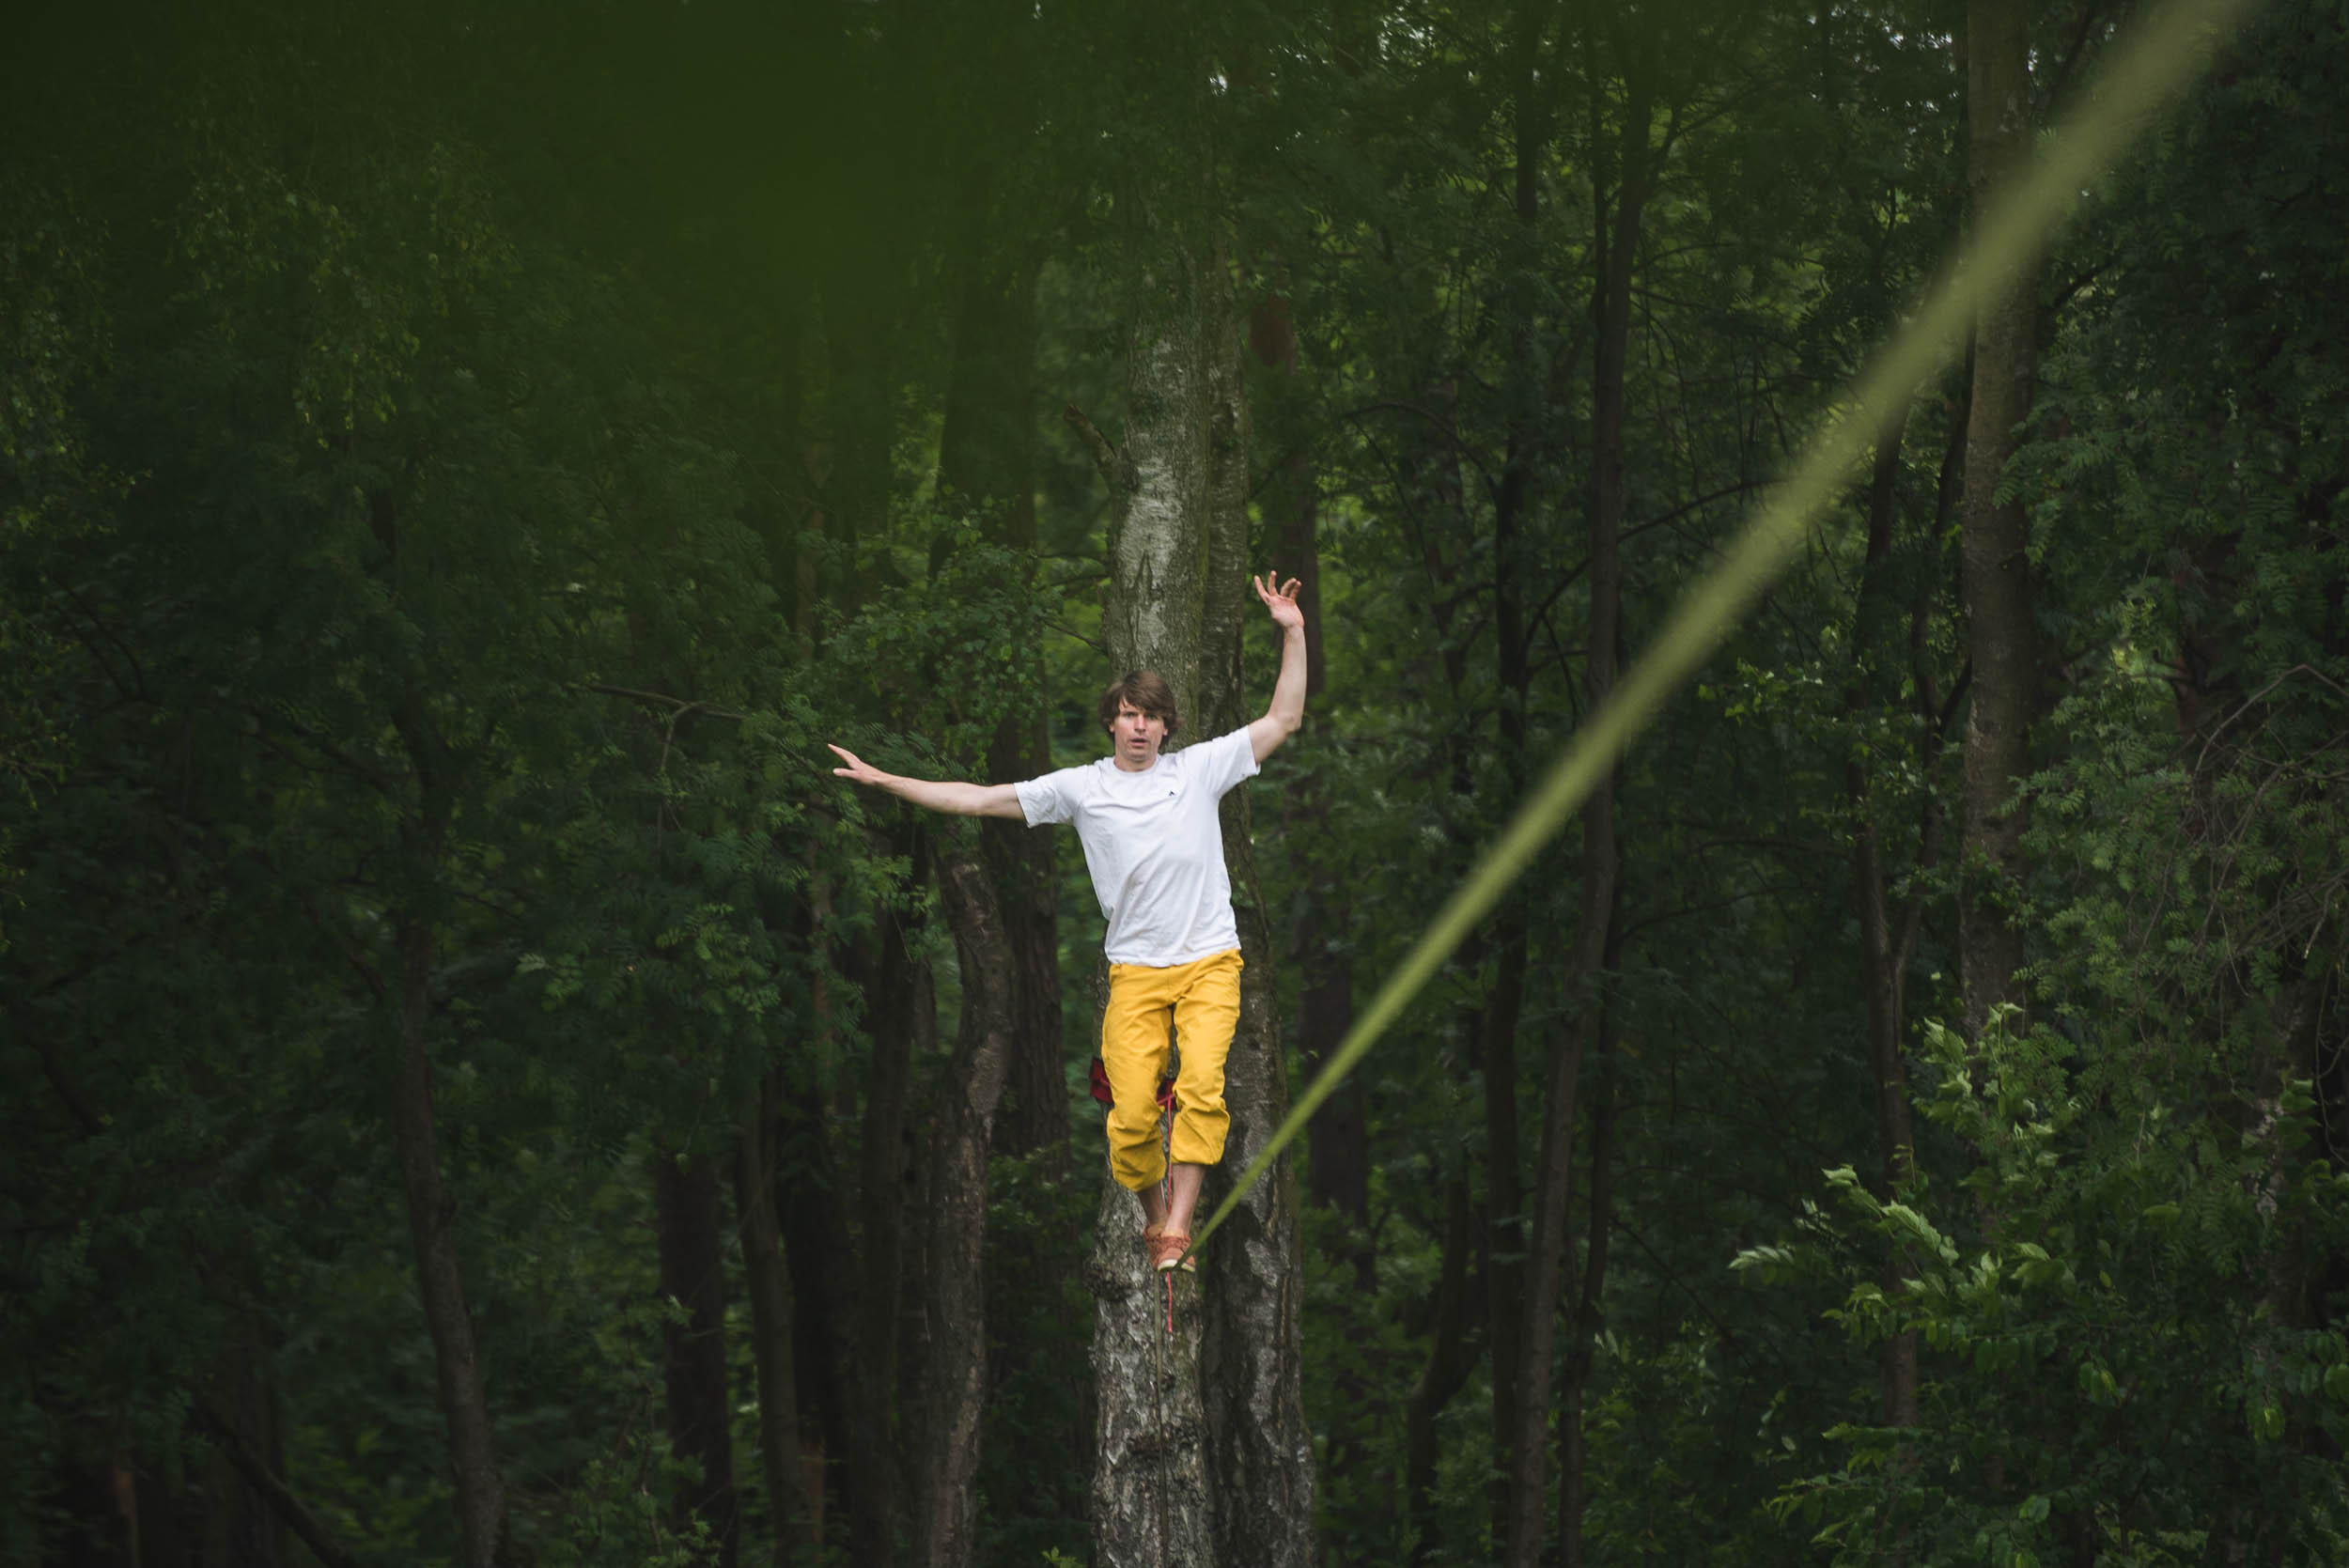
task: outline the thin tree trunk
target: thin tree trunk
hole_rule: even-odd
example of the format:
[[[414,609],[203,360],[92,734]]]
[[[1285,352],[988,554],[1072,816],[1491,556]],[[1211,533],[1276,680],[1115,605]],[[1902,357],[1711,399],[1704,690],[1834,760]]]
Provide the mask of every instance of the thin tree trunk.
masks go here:
[[[2000,502],[1995,496],[2030,411],[2035,365],[2036,267],[2023,264],[1987,282],[1976,327],[1966,460],[1962,557],[1972,683],[1964,750],[1963,894],[1960,912],[1964,1023],[1969,1038],[1981,1032],[1995,1007],[2024,1000],[2015,979],[2023,959],[2016,904],[2022,890],[2026,808],[2014,795],[2030,769],[2030,737],[2035,702],[2036,642],[2030,606],[2027,517],[2019,500]],[[1966,40],[1968,70],[1969,179],[1975,210],[2026,161],[2030,142],[2027,10],[2021,0],[1968,0]]]
[[[989,231],[991,183],[983,167],[971,170],[963,244],[964,280],[940,452],[940,478],[951,498],[983,517],[990,540],[1023,553],[1031,566],[1036,540],[1034,485],[1035,318],[1035,268],[1016,241]],[[1012,1010],[1010,1080],[994,1130],[999,1151],[1017,1156],[1066,1143],[1068,1131],[1067,1090],[1063,1072],[1057,918],[1059,883],[1051,835],[1033,831],[1020,822],[988,818],[980,823],[981,841],[1008,939]],[[1041,706],[1006,719],[989,741],[987,776],[1003,781],[1031,778],[1050,768],[1046,717]]]
[[[815,1545],[807,1528],[814,1512],[804,1492],[797,1383],[794,1370],[792,1304],[774,1202],[769,1141],[772,1136],[776,1075],[770,1073],[748,1100],[737,1130],[734,1171],[737,1217],[751,1312],[751,1340],[757,1389],[761,1471],[767,1493],[773,1545],[773,1568],[786,1568],[801,1550]]]
[[[1404,1503],[1411,1521],[1414,1562],[1423,1560],[1433,1547],[1430,1525],[1439,1451],[1437,1420],[1471,1371],[1473,1359],[1469,1351],[1467,1326],[1470,1318],[1469,1257],[1476,1248],[1477,1219],[1465,1172],[1451,1171],[1445,1183],[1445,1221],[1429,1358],[1405,1400]]]
[[[1582,1410],[1594,1358],[1594,1345],[1603,1323],[1603,1307],[1610,1244],[1616,1108],[1616,1049],[1621,1025],[1610,993],[1603,1000],[1598,1046],[1594,1057],[1589,1110],[1589,1214],[1584,1268],[1579,1304],[1572,1317],[1560,1405],[1560,1560],[1564,1568],[1581,1568],[1585,1559],[1582,1527],[1587,1499],[1584,1473],[1586,1444],[1582,1427]],[[1616,970],[1621,941],[1621,922],[1610,920],[1609,970]]]
[[[1545,1117],[1523,1315],[1522,1402],[1509,1453],[1510,1502],[1504,1560],[1514,1568],[1532,1568],[1542,1547],[1551,1353],[1563,1281],[1580,1056],[1598,1042],[1603,1010],[1595,987],[1608,960],[1617,874],[1613,778],[1610,770],[1582,807],[1583,840],[1579,928],[1566,985],[1581,1022],[1552,1049],[1544,1096]],[[1620,611],[1619,539],[1623,506],[1623,433],[1631,287],[1648,190],[1652,99],[1648,72],[1636,63],[1629,69],[1628,98],[1621,131],[1621,172],[1610,225],[1602,223],[1595,299],[1594,437],[1588,549],[1589,620],[1586,685],[1589,712],[1605,705],[1614,689]]]
[[[1856,756],[1845,764],[1846,800],[1853,814],[1855,897],[1859,918],[1859,976],[1870,1034],[1872,1080],[1878,1129],[1882,1192],[1888,1202],[1898,1196],[1914,1170],[1914,1134],[1902,1046],[1905,1033],[1900,970],[1906,956],[1892,936],[1885,897],[1886,872],[1871,807],[1872,780]],[[1879,438],[1870,493],[1869,528],[1855,632],[1855,669],[1844,698],[1847,715],[1860,716],[1885,698],[1882,664],[1890,658],[1889,626],[1893,602],[1888,577],[1906,407]],[[1919,1418],[1918,1342],[1914,1331],[1904,1331],[1887,1343],[1882,1375],[1885,1424],[1913,1427]],[[1896,1255],[1886,1262],[1886,1284],[1897,1293],[1907,1271]]]
[[[221,1358],[213,1405],[197,1405],[193,1413],[198,1426],[214,1436],[218,1455],[205,1486],[217,1501],[207,1510],[202,1547],[208,1558],[253,1568],[281,1568],[286,1557],[285,1533],[288,1520],[272,1487],[284,1466],[276,1403],[267,1378],[268,1360],[257,1319],[240,1322]]]
[[[1539,172],[1549,132],[1536,69],[1547,6],[1523,0],[1514,16],[1510,63],[1514,106],[1514,201],[1518,251],[1506,293],[1510,337],[1504,464],[1494,510],[1493,591],[1500,764],[1505,800],[1516,800],[1524,791],[1530,675],[1525,623],[1521,537],[1540,441],[1542,386],[1533,363],[1536,320],[1532,277],[1537,243]],[[1505,894],[1490,925],[1496,975],[1484,1010],[1482,1048],[1488,1176],[1488,1297],[1494,1467],[1491,1491],[1497,1537],[1509,1535],[1518,1477],[1511,1456],[1522,1421],[1518,1403],[1525,1384],[1526,1219],[1519,1177],[1517,1038],[1524,1003],[1530,893],[1521,881]]]
[[[396,935],[398,1065],[396,1077],[394,1121],[422,1300],[434,1346],[438,1387],[457,1492],[461,1559],[465,1568],[490,1568],[497,1556],[504,1525],[502,1480],[494,1458],[492,1432],[456,1246],[454,1210],[443,1186],[438,1165],[428,1031],[431,937],[420,920],[403,916]]]
[[[397,1068],[395,1080],[394,1124],[423,1304],[435,1350],[436,1372],[457,1496],[463,1568],[489,1568],[498,1554],[505,1525],[502,1478],[494,1455],[494,1438],[457,1250],[454,1212],[439,1173],[428,1041],[432,938],[424,917],[411,909],[399,915],[395,930]],[[392,716],[416,780],[415,812],[403,833],[410,861],[420,872],[438,868],[452,815],[451,776],[455,766],[418,691],[405,690]],[[370,526],[387,550],[397,550],[396,512],[390,496],[380,491],[370,497]]]
[[[1277,1162],[1244,1199],[1201,1265],[1208,1293],[1204,1353],[1214,1540],[1221,1562],[1270,1568],[1308,1568],[1313,1561],[1314,1474],[1311,1434],[1302,1408],[1301,1301],[1303,1274],[1292,1164]],[[1206,568],[1200,702],[1209,734],[1228,732],[1252,719],[1262,700],[1243,679],[1244,628],[1262,614],[1249,582],[1249,425],[1231,271],[1220,255],[1209,256],[1203,343],[1209,375]],[[1207,1198],[1214,1202],[1259,1154],[1288,1110],[1288,1085],[1272,983],[1272,949],[1248,824],[1250,799],[1244,787],[1222,801],[1221,829],[1244,956],[1241,1014],[1226,1065],[1226,1101],[1232,1123],[1223,1163],[1209,1176]],[[1258,683],[1268,696],[1270,674]]]
[[[978,1514],[977,1480],[988,1368],[983,1261],[988,1205],[987,1170],[994,1119],[1008,1081],[1017,1027],[1010,932],[988,878],[976,862],[957,857],[940,867],[939,885],[959,954],[964,1000],[954,1063],[943,1090],[924,1189],[922,1265],[924,1427],[916,1442],[911,1527],[912,1561],[924,1568],[965,1568],[976,1559]]]
[[[908,1107],[917,1058],[915,1042],[927,1026],[926,968],[913,955],[907,913],[897,911],[879,922],[874,966],[866,985],[866,1018],[871,1043],[860,1144],[858,1203],[860,1269],[853,1331],[860,1343],[856,1377],[861,1387],[850,1418],[852,1465],[868,1443],[879,1483],[865,1494],[869,1516],[863,1526],[874,1540],[894,1539],[898,1499],[909,1495],[908,1452],[900,1444],[899,1410],[909,1243],[907,1217],[918,1167]],[[917,828],[905,849],[916,887],[929,877],[928,835]]]
[[[684,1535],[695,1515],[706,1523],[716,1545],[718,1568],[733,1568],[739,1560],[739,1513],[732,1473],[731,1406],[727,1392],[722,1236],[723,1206],[715,1172],[708,1157],[682,1157],[658,1150],[654,1161],[660,1291],[686,1310],[686,1322],[664,1325],[664,1373],[666,1421],[672,1453],[699,1471],[676,1497],[675,1528]]]
[[[892,1467],[869,1403],[870,1374],[863,1366],[867,1336],[857,1320],[861,1271],[852,1253],[839,1195],[845,1187],[832,1145],[828,1109],[815,1094],[802,1091],[789,1110],[797,1146],[790,1161],[802,1174],[782,1190],[780,1211],[795,1311],[795,1385],[817,1393],[826,1454],[849,1516],[850,1552],[861,1564],[894,1561],[890,1501]]]
[[[1289,951],[1300,972],[1298,1045],[1309,1077],[1316,1071],[1352,1026],[1353,1011],[1351,965],[1333,943],[1330,915],[1345,896],[1341,857],[1330,837],[1326,783],[1320,770],[1309,766],[1296,769],[1282,816],[1292,863],[1300,866],[1304,893],[1292,918]],[[1310,443],[1301,438],[1289,442],[1263,509],[1270,517],[1275,539],[1268,568],[1299,583],[1299,603],[1305,615],[1308,713],[1315,711],[1327,688],[1327,660],[1319,582],[1318,505]],[[1373,1256],[1366,1243],[1369,1173],[1365,1103],[1359,1077],[1349,1076],[1317,1111],[1309,1128],[1307,1190],[1311,1200],[1345,1214],[1365,1244],[1348,1248],[1365,1287],[1370,1284]],[[1274,292],[1252,309],[1248,339],[1261,364],[1288,380],[1298,364],[1297,336],[1287,295]]]

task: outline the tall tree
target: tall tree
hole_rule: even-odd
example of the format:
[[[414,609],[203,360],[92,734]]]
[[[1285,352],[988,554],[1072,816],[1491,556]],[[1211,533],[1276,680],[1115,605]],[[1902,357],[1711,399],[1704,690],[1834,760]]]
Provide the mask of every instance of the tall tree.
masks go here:
[[[1962,561],[1971,687],[1964,746],[1964,892],[1961,903],[1961,963],[1966,1027],[1978,1034],[1999,1005],[2021,1002],[2023,844],[2029,815],[2016,791],[2029,771],[2031,725],[2037,704],[2038,654],[2031,605],[2028,518],[2020,495],[1999,493],[2031,407],[2036,365],[2037,266],[2019,263],[1984,284],[1975,332],[1965,466]],[[1969,142],[1968,180],[1978,217],[1988,198],[2022,170],[2030,146],[2028,10],[2020,0],[1969,0],[1965,31]]]

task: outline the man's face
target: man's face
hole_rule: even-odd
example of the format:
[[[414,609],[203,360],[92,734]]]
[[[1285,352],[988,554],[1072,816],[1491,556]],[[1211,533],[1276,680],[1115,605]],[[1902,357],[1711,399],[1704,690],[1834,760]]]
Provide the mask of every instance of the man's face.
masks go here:
[[[1114,765],[1125,770],[1143,770],[1151,767],[1166,736],[1166,726],[1162,718],[1145,713],[1129,703],[1121,702],[1119,709],[1110,727]]]

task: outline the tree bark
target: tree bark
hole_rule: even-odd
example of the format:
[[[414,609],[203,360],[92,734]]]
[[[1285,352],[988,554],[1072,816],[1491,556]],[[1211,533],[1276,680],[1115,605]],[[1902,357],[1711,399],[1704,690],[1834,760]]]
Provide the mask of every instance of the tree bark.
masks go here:
[[[1107,549],[1111,574],[1102,629],[1112,670],[1154,669],[1169,682],[1184,723],[1197,732],[1205,614],[1210,378],[1206,342],[1210,257],[1172,244],[1159,256],[1128,342],[1127,440],[1114,448],[1086,425],[1112,497]],[[1216,1562],[1202,1374],[1202,1290],[1214,1266],[1203,1256],[1198,1276],[1164,1282],[1150,1274],[1141,1246],[1142,1215],[1136,1200],[1110,1177],[1104,1163],[1102,1196],[1087,1281],[1097,1300],[1093,1365],[1098,1396],[1092,1501],[1095,1558],[1101,1568]]]
[[[1298,1298],[1301,1283],[1289,1172],[1276,1166],[1203,1253],[1198,1278],[1175,1281],[1174,1334],[1165,1331],[1163,1283],[1143,1278],[1139,1204],[1105,1176],[1098,1240],[1088,1276],[1097,1301],[1094,1361],[1099,1395],[1094,1504],[1097,1560],[1104,1564],[1223,1561],[1284,1567],[1311,1560],[1312,1450],[1302,1417]],[[1159,255],[1151,311],[1134,324],[1128,365],[1128,428],[1121,449],[1076,415],[1111,486],[1110,588],[1103,627],[1114,667],[1157,669],[1174,689],[1186,723],[1204,738],[1232,728],[1240,710],[1238,651],[1246,586],[1246,417],[1228,265],[1215,251],[1170,242]],[[1225,1070],[1230,1139],[1203,1200],[1203,1212],[1271,1136],[1287,1094],[1268,983],[1269,952],[1248,847],[1244,791],[1225,800],[1222,827],[1245,956],[1241,1017]]]
[[[2023,265],[1987,280],[1975,333],[1966,460],[1961,555],[1972,681],[1964,748],[1964,818],[1960,929],[1964,1024],[1969,1038],[1979,1034],[1996,1007],[2024,1000],[2015,977],[2024,961],[2015,907],[2021,893],[2026,807],[2015,798],[2017,784],[2028,774],[2037,655],[2030,604],[2028,520],[2019,500],[1999,502],[1996,493],[2030,411],[2035,366],[2036,266]],[[2030,151],[2028,14],[2022,0],[1969,0],[1967,16],[1968,179],[1977,214],[1990,193],[2021,167]]]
[[[654,1157],[660,1290],[686,1310],[687,1321],[664,1325],[664,1375],[666,1421],[672,1454],[697,1468],[697,1479],[687,1482],[675,1500],[674,1526],[682,1536],[696,1515],[706,1523],[716,1545],[718,1568],[733,1568],[739,1560],[739,1511],[733,1483],[730,1403],[727,1396],[722,1235],[723,1207],[716,1175],[708,1157],[683,1157],[659,1150]]]
[[[1300,1307],[1303,1279],[1293,1164],[1278,1162],[1240,1203],[1202,1266],[1208,1292],[1205,1360],[1215,1542],[1222,1563],[1306,1568],[1313,1562],[1314,1472],[1311,1432],[1303,1414]],[[1253,718],[1257,701],[1243,677],[1244,628],[1262,614],[1249,582],[1249,419],[1231,271],[1220,255],[1210,255],[1205,346],[1210,374],[1207,570],[1200,702],[1209,734],[1226,733]],[[1249,830],[1249,797],[1243,786],[1222,801],[1221,827],[1243,950],[1242,1011],[1226,1065],[1226,1097],[1232,1124],[1224,1161],[1209,1177],[1206,1200],[1213,1203],[1263,1149],[1287,1110],[1288,1084],[1272,982],[1272,947]]]
[[[976,1559],[981,1423],[988,1380],[984,1254],[988,1207],[987,1170],[994,1120],[1008,1082],[1018,1025],[1011,933],[989,879],[975,860],[957,856],[940,867],[939,887],[959,954],[964,1000],[954,1063],[942,1091],[926,1178],[922,1219],[923,1429],[916,1442],[911,1527],[912,1560],[924,1568],[963,1568]]]

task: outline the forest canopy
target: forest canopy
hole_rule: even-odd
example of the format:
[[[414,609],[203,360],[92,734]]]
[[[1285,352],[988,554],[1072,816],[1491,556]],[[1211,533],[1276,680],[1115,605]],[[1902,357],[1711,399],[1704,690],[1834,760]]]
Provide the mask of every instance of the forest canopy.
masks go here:
[[[1200,740],[1263,712],[1277,662],[1248,574],[1299,578],[1309,639],[1305,728],[1222,806],[1246,971],[1216,1205],[1507,820],[1846,401],[1855,378],[2153,8],[2126,0],[1652,0],[1637,5],[441,0],[374,8],[121,2],[19,18],[0,103],[0,1564],[2339,1564],[2349,1551],[2349,7],[2269,0],[2085,190],[2043,250],[1985,278],[1963,345],[1882,417],[1791,563],[1381,1037],[1184,1276],[1146,1278],[1086,1087],[1103,993],[1101,917],[1069,837],[926,813],[840,782],[830,742],[902,775],[1004,784],[1105,754],[1096,697],[1125,668],[1161,669]]]

